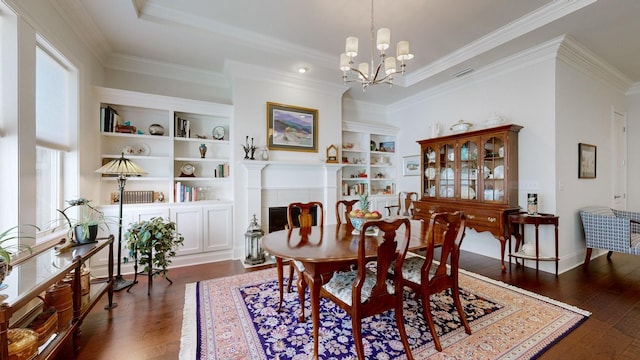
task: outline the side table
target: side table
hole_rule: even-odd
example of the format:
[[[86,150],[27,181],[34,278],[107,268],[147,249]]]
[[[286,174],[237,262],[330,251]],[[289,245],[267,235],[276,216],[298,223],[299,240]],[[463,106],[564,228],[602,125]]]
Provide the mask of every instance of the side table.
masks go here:
[[[511,240],[511,236],[509,236],[509,263],[513,257],[518,266],[518,259],[522,259],[524,264],[524,260],[536,260],[536,272],[539,268],[539,261],[555,261],[555,274],[558,275],[558,264],[559,260],[558,251],[558,227],[559,217],[553,214],[549,214],[539,213],[535,215],[530,215],[526,211],[508,215],[508,221],[511,232],[516,238],[515,251],[512,255]],[[555,230],[555,257],[541,257],[539,251],[539,225],[553,225]],[[531,224],[535,226],[535,255],[527,255],[520,251],[520,247],[524,242],[524,225]]]

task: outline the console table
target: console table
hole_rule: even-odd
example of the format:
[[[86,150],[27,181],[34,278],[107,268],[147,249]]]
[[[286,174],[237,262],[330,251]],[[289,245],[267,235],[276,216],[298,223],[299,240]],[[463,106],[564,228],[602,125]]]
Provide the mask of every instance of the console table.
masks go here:
[[[5,280],[10,286],[1,293],[2,303],[0,307],[0,360],[9,359],[7,335],[9,328],[24,327],[35,317],[42,307],[42,301],[38,300],[38,296],[52,285],[57,283],[71,273],[75,276],[72,287],[73,295],[73,316],[70,327],[63,329],[59,329],[41,348],[36,358],[41,359],[53,358],[65,341],[69,339],[73,340],[74,350],[77,349],[80,332],[80,327],[84,319],[104,294],[108,293],[108,303],[104,309],[111,309],[118,305],[112,301],[113,295],[113,244],[114,238],[112,234],[107,238],[100,239],[95,243],[87,244],[74,247],[69,251],[58,253],[52,248],[58,244],[53,244],[43,251],[35,253],[27,258],[19,260],[12,264],[12,270]],[[108,247],[109,263],[108,278],[91,282],[89,302],[83,306],[81,299],[81,268],[84,263],[105,247]]]
[[[555,261],[555,274],[558,275],[558,263],[559,259],[558,252],[558,229],[559,217],[552,214],[539,213],[535,215],[531,215],[526,212],[521,212],[509,215],[508,219],[512,234],[516,237],[515,253],[511,253],[511,237],[509,237],[509,263],[513,257],[518,266],[518,259],[522,259],[524,264],[524,260],[536,260],[536,272],[539,268],[539,261]],[[541,257],[539,251],[539,225],[553,225],[555,232],[555,257]],[[527,224],[535,226],[535,255],[524,254],[519,248],[524,242],[524,228]]]

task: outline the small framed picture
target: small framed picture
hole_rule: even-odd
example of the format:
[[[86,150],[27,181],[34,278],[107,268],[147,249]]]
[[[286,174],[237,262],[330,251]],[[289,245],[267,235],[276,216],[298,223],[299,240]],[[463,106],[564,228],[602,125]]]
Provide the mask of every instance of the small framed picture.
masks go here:
[[[403,159],[403,176],[417,176],[419,175],[420,167],[420,160],[419,155],[412,155],[410,156],[404,156]]]
[[[316,109],[312,109],[267,102],[267,129],[268,149],[273,150],[305,151],[312,152],[317,152],[317,130],[318,112]]]
[[[582,143],[579,143],[578,153],[579,157],[579,170],[578,177],[586,179],[596,179],[596,171],[597,149],[595,145],[591,145]]]

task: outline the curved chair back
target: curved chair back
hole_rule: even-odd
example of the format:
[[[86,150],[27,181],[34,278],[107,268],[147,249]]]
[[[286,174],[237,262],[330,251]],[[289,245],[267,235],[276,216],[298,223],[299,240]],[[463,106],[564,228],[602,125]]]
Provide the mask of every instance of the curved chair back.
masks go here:
[[[351,221],[349,215],[349,213],[353,210],[353,206],[359,201],[356,199],[352,200],[340,200],[336,202],[336,218],[337,224],[341,224],[343,222],[342,220],[344,217],[344,222],[351,225]],[[340,210],[344,207],[344,211]]]

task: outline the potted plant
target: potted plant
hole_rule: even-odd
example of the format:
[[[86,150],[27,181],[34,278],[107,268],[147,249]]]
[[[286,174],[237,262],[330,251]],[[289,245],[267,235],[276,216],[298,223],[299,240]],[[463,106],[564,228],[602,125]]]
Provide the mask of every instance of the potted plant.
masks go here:
[[[135,256],[136,250],[140,255],[138,261],[140,265],[144,267],[143,271],[147,273],[151,272],[155,275],[161,274],[165,279],[168,267],[171,263],[171,257],[175,256],[177,247],[183,245],[184,237],[176,231],[176,226],[175,222],[166,220],[161,217],[154,217],[149,220],[142,221],[131,224],[124,236],[127,241],[127,246],[131,258]]]
[[[0,233],[0,290],[6,288],[7,285],[2,283],[4,279],[10,270],[10,264],[12,255],[16,252],[23,250],[28,250],[31,254],[32,250],[29,245],[16,243],[6,244],[8,242],[12,242],[12,240],[18,240],[24,238],[34,238],[31,236],[22,236],[18,225],[11,228]],[[36,228],[34,229],[39,230],[38,226],[32,225],[27,225]]]
[[[64,217],[69,227],[68,236],[73,239],[75,244],[85,244],[95,242],[97,237],[98,229],[105,230],[110,228],[109,227],[103,212],[89,204],[91,200],[83,198],[80,198],[66,201],[69,205],[62,210],[57,209]],[[77,208],[77,218],[70,217],[66,212],[73,208]]]

